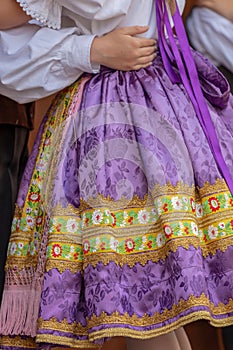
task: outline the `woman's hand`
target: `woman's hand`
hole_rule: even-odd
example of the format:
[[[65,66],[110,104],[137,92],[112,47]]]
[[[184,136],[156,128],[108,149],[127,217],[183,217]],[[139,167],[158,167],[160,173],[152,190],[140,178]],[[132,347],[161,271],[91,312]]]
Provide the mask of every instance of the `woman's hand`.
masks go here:
[[[96,37],[93,41],[91,49],[91,62],[94,63],[106,66],[113,69],[125,71],[133,70],[137,70],[141,68],[144,68],[150,65],[155,57],[156,43],[155,39],[149,39],[140,37],[136,37],[136,35],[142,34],[148,31],[149,27],[131,26],[117,29],[101,37]]]
[[[27,23],[31,18],[31,17],[27,15],[16,1],[17,0],[1,0],[0,13],[0,29],[7,29],[22,25],[23,24]]]
[[[206,7],[218,13],[222,16],[228,19],[233,22],[233,1],[231,0],[196,0],[195,2],[196,6],[202,7]]]

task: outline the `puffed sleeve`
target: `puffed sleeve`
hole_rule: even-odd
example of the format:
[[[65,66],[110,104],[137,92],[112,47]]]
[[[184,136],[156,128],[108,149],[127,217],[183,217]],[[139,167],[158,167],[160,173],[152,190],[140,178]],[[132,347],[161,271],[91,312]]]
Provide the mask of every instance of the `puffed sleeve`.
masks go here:
[[[0,31],[0,94],[4,95],[20,103],[25,103],[48,96],[60,90],[74,82],[84,72],[88,72],[93,73],[98,72],[99,66],[92,67],[90,60],[90,49],[94,36],[92,35],[79,35],[77,28],[73,27],[54,30],[50,28],[33,25],[28,25],[30,24],[4,31]]]
[[[63,9],[67,9],[75,14],[87,19],[92,20],[103,20],[116,18],[126,14],[133,0],[88,0],[21,0],[16,0],[20,5],[24,11],[34,19],[39,21],[48,27],[55,29],[61,29],[61,15]]]
[[[29,15],[34,19],[47,26],[54,29],[60,29],[61,25],[61,19],[62,7],[57,0],[16,0],[25,12]]]

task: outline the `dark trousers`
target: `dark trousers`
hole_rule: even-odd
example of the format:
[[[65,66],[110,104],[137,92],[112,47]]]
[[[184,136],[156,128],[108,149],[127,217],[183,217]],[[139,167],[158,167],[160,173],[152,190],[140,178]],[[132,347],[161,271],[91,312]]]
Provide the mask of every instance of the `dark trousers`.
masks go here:
[[[1,299],[4,283],[4,267],[6,259],[8,242],[9,240],[11,228],[11,224],[14,212],[15,203],[20,182],[24,167],[25,167],[27,156],[28,129],[12,125],[0,124],[0,301]]]

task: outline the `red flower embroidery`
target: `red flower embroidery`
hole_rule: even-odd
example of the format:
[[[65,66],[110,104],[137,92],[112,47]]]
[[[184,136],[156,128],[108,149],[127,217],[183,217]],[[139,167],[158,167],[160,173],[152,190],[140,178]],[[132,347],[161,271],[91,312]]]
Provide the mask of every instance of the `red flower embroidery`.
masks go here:
[[[219,210],[220,208],[220,204],[217,198],[216,197],[212,197],[208,199],[208,202],[210,207],[213,212],[215,212]]]
[[[168,212],[168,205],[169,204],[165,203],[162,208],[164,208],[162,209],[166,212]]]
[[[85,226],[88,227],[89,222],[89,218],[86,218],[85,221]]]
[[[111,213],[110,215],[112,216],[113,220],[113,221],[112,225],[115,226],[116,226],[116,218],[115,214]]]
[[[40,198],[40,194],[36,193],[32,193],[34,192],[30,193],[29,198],[28,196],[29,201],[35,202],[39,202]]]
[[[125,249],[128,253],[129,252],[133,251],[135,247],[135,243],[133,239],[127,239],[125,242]]]
[[[43,218],[44,217],[41,216],[37,217],[36,222],[37,225],[41,225],[42,223]]]
[[[152,243],[153,243],[151,239],[150,241],[148,241],[147,245],[150,250],[152,247]]]
[[[127,220],[130,225],[134,224],[133,223],[133,219],[134,219],[131,215]]]
[[[78,260],[79,254],[77,251],[75,254],[74,252],[73,258],[74,256],[74,260]]]
[[[165,225],[164,228],[164,232],[166,237],[169,238],[173,233],[172,227],[168,225]]]
[[[59,244],[54,244],[52,247],[52,256],[55,258],[60,257],[62,253],[62,246]]]
[[[61,232],[61,229],[62,225],[61,224],[57,224],[55,227],[57,232]]]
[[[100,244],[100,248],[101,250],[105,250],[105,242],[103,242]]]
[[[190,199],[191,209],[194,214],[196,210],[196,207],[195,202],[193,198]]]
[[[90,250],[90,245],[89,241],[84,241],[83,246],[83,250],[84,254],[87,254]]]

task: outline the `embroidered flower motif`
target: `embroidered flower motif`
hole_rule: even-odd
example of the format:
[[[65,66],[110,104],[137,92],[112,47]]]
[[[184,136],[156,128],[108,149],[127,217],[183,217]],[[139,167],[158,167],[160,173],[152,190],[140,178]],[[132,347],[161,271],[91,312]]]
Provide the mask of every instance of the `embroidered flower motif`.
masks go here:
[[[191,198],[190,201],[191,209],[194,214],[196,210],[196,207],[195,202],[193,198]]]
[[[198,236],[199,231],[198,228],[197,224],[193,222],[191,222],[191,228],[194,235]]]
[[[90,249],[90,242],[86,240],[85,242],[84,240],[83,246],[83,250],[84,254],[85,254],[89,253]]]
[[[125,249],[127,252],[131,252],[133,251],[135,247],[135,243],[133,239],[130,238],[126,240],[125,243]]]
[[[225,201],[224,208],[228,208],[229,204],[229,197],[227,193],[225,193],[224,196]]]
[[[225,229],[226,226],[224,222],[220,222],[222,223],[219,223],[219,228],[221,229]]]
[[[96,225],[101,223],[103,219],[103,213],[99,210],[97,210],[93,212],[92,217],[93,223],[96,224]]]
[[[144,224],[148,223],[149,219],[149,213],[145,210],[140,210],[138,213],[138,220],[140,224]]]
[[[157,203],[155,202],[158,214],[159,215],[161,215],[163,210],[162,209],[162,202],[159,198],[157,201]]]
[[[68,220],[66,226],[67,231],[71,233],[75,233],[76,232],[78,228],[78,224],[76,220],[71,218],[69,219]]]
[[[30,214],[32,210],[31,208],[27,207],[26,210],[26,214]]]
[[[100,244],[100,249],[103,250],[105,250],[105,244],[107,243],[103,242]]]
[[[46,164],[47,166],[46,162],[45,162],[41,160],[37,165],[36,168],[37,170],[42,172],[46,170]]]
[[[168,205],[166,202],[162,207],[164,212],[168,212]]]
[[[165,225],[164,228],[164,232],[166,237],[169,238],[173,233],[172,227],[169,225]]]
[[[180,199],[178,198],[180,197],[174,197],[171,199],[173,207],[175,210],[181,210],[183,206],[182,204],[182,200]]]
[[[218,230],[217,228],[213,226],[209,226],[208,231],[208,235],[210,239],[216,239],[218,236]]]
[[[152,216],[156,216],[157,218],[158,214],[158,210],[156,208],[152,208],[154,209],[151,209],[151,212]]]
[[[216,197],[212,197],[208,199],[208,202],[210,207],[213,212],[215,212],[219,210],[220,208],[220,204],[217,198]]]
[[[196,207],[196,216],[199,218],[203,217],[203,209],[201,204],[197,204]]]
[[[163,245],[165,241],[165,239],[163,238],[165,238],[163,234],[159,233],[157,236],[156,240],[158,247],[164,246]]]
[[[116,226],[116,217],[114,213],[109,214],[111,215],[112,219],[112,226]]]
[[[44,143],[46,146],[50,145],[51,142],[50,138],[46,138],[44,142]]]
[[[20,219],[17,219],[16,226],[16,232],[19,232],[20,228],[20,221],[21,223]]]
[[[18,242],[18,247],[21,251],[22,250],[24,246],[23,242]]]
[[[61,232],[61,227],[62,227],[61,223],[60,223],[56,225],[55,228],[56,232]]]
[[[34,225],[35,221],[35,219],[31,216],[26,216],[26,222],[29,227],[32,227]]]
[[[78,260],[79,254],[77,251],[76,254],[75,252],[73,256],[74,260]]]
[[[37,225],[41,225],[42,224],[42,220],[43,220],[42,216],[38,216],[40,217],[37,217],[36,222]]]
[[[62,253],[62,246],[59,244],[53,244],[52,249],[52,256],[55,258],[60,257]]]
[[[13,255],[15,254],[17,248],[17,244],[15,242],[12,242],[11,246],[10,244],[10,254]]]
[[[111,237],[110,240],[110,247],[113,251],[117,251],[118,245],[119,245],[119,241],[117,240],[113,237]]]
[[[199,229],[199,238],[203,238],[203,230]]]
[[[132,225],[133,223],[133,219],[134,219],[131,215],[130,218],[129,216],[127,220],[128,224]]]
[[[147,246],[150,250],[152,248],[152,244],[153,244],[152,240],[150,240],[147,242]]]
[[[179,230],[177,232],[177,236],[183,236],[184,230],[184,226],[182,222],[179,222]]]
[[[29,200],[30,201],[35,202],[39,202],[40,198],[40,195],[37,193],[32,193],[34,192],[30,193],[29,198],[28,196]]]

